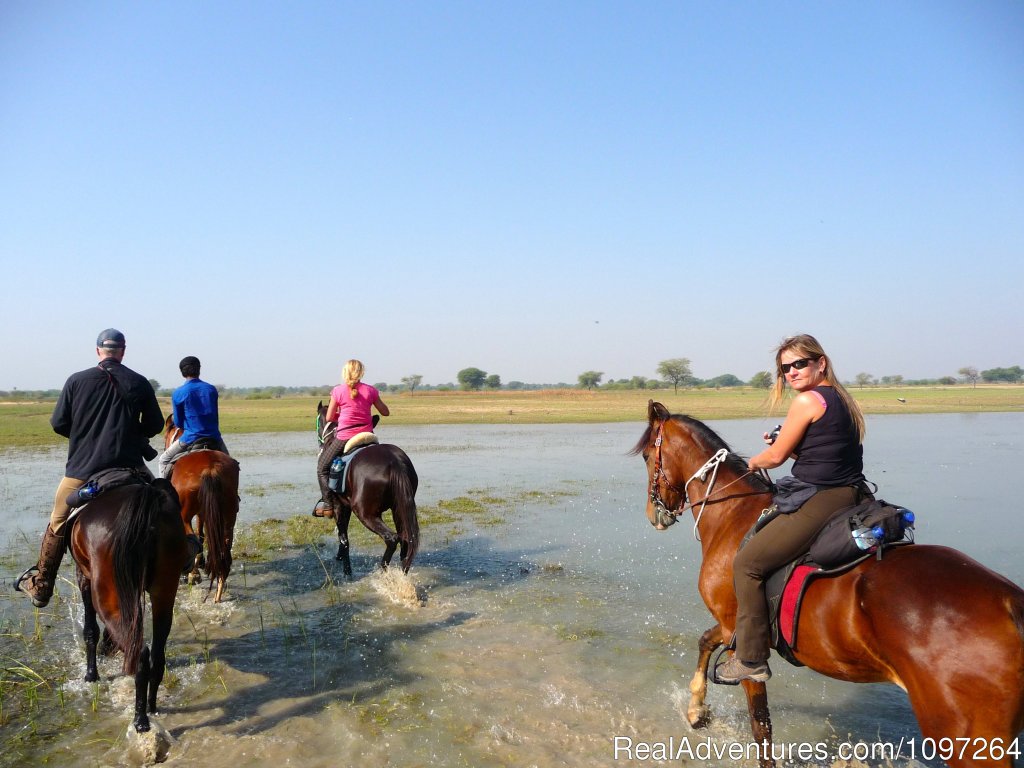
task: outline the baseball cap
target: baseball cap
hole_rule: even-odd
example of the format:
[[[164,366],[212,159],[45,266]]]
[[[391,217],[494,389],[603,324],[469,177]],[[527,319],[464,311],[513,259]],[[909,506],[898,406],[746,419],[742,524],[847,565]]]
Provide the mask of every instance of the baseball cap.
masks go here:
[[[99,334],[96,344],[97,348],[114,349],[118,349],[125,348],[125,337],[121,332],[113,328],[108,328]]]

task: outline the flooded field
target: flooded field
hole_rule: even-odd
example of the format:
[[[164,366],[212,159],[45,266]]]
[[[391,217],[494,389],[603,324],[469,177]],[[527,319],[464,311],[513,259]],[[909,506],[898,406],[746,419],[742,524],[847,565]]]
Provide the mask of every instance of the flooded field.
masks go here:
[[[101,682],[85,684],[80,604],[71,563],[63,565],[58,598],[39,612],[9,588],[16,573],[31,563],[64,458],[63,451],[7,451],[0,472],[0,532],[3,586],[0,596],[0,765],[140,765],[161,757],[170,766],[246,765],[487,766],[736,765],[736,760],[697,756],[702,745],[725,747],[750,741],[742,692],[728,687],[709,691],[715,718],[707,731],[692,731],[683,719],[699,636],[712,622],[695,589],[700,553],[685,524],[658,534],[645,519],[646,475],[641,459],[626,455],[644,428],[637,424],[381,428],[379,435],[405,448],[420,475],[421,550],[409,575],[374,570],[384,546],[353,520],[353,581],[342,577],[332,523],[313,519],[315,440],[311,433],[237,436],[227,442],[242,466],[241,509],[233,573],[222,605],[206,601],[206,585],[181,588],[169,648],[168,674],[160,693],[157,738],[128,736],[133,688],[119,673],[120,658],[101,661]],[[954,545],[1020,584],[1024,581],[1018,513],[1010,488],[1024,443],[1023,414],[868,417],[867,475],[881,486],[880,494],[918,512],[919,541]],[[824,744],[830,756],[784,763],[829,766],[840,743],[894,742],[919,735],[904,694],[894,686],[840,684],[773,658],[774,677],[769,685],[777,744]],[[756,451],[765,421],[745,420],[711,423],[741,453]],[[690,744],[692,759],[639,758],[616,748],[627,742]]]

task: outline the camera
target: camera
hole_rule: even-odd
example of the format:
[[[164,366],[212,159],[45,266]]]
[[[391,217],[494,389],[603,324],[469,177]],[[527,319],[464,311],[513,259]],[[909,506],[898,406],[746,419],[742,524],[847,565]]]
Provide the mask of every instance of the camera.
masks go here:
[[[768,440],[769,444],[774,444],[780,432],[782,424],[777,424],[771,431],[768,436]]]

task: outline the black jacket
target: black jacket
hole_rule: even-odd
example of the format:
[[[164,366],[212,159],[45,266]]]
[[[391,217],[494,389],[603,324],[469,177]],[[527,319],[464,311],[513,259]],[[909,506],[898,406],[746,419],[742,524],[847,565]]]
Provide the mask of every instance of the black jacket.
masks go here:
[[[146,378],[110,358],[103,360],[96,366],[74,374],[65,383],[50,420],[54,431],[70,440],[65,476],[86,481],[96,471],[117,467],[140,467],[144,465],[142,450],[149,438],[159,433],[164,425],[164,419],[152,387]]]

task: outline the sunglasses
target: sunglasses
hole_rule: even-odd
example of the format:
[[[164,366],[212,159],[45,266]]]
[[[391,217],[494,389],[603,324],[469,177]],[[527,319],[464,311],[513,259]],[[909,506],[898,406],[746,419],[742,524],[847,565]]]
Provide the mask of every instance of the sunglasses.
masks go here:
[[[784,363],[779,366],[783,375],[787,374],[791,369],[802,370],[808,366],[810,362],[820,358],[815,357],[810,358],[803,358],[795,360],[790,363]]]

